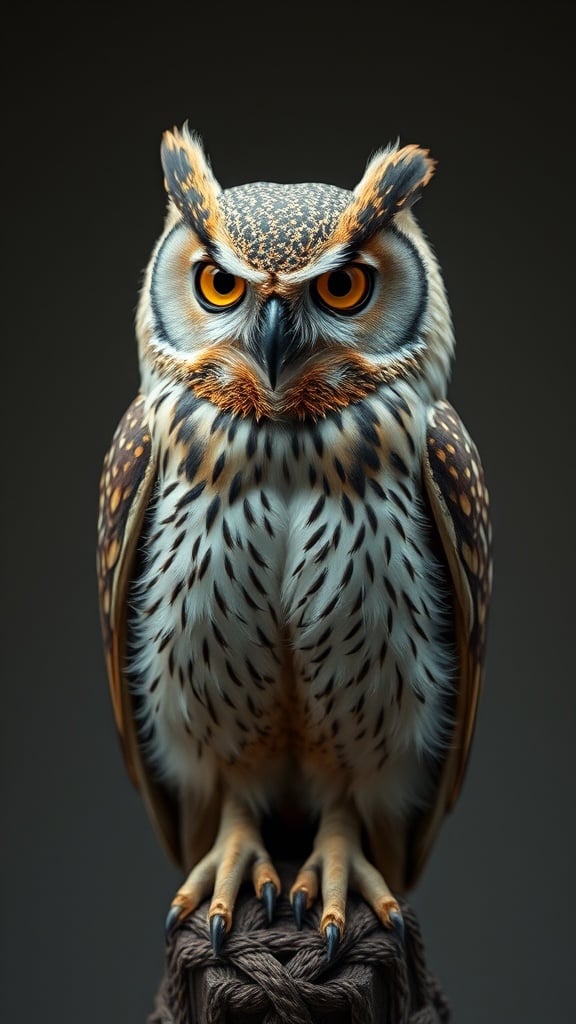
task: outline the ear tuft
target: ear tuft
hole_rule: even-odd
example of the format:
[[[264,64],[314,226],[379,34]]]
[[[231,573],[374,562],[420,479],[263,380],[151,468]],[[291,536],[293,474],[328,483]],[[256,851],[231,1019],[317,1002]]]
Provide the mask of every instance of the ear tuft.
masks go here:
[[[220,216],[220,210],[217,197],[222,189],[213,174],[199,135],[189,130],[186,122],[182,128],[164,132],[161,145],[161,161],[164,172],[166,190],[183,216],[188,221],[203,243],[208,244],[214,240]]]
[[[397,213],[412,206],[418,199],[422,189],[432,178],[437,163],[429,155],[429,151],[416,145],[409,145],[402,148],[394,145],[376,153],[369,162],[362,178],[354,190],[352,201],[343,214],[337,229],[338,237],[354,247],[373,234],[385,227]]]

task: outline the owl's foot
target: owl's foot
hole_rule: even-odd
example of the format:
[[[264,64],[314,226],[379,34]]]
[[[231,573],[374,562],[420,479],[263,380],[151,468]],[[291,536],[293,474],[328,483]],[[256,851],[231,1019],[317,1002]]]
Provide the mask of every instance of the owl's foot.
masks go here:
[[[268,921],[272,920],[276,900],[281,890],[280,879],[263,844],[256,818],[239,800],[229,796],[224,802],[219,831],[214,844],[209,853],[196,864],[175,896],[165,922],[166,936],[170,937],[179,924],[207,898],[211,896],[208,918],[212,946],[215,954],[219,953],[225,936],[231,928],[235,903],[241,884],[250,874],[256,895],[263,903]]]
[[[310,908],[321,893],[323,904],[320,930],[325,939],[328,958],[333,958],[343,935],[346,921],[346,904],[348,889],[355,889],[373,910],[385,928],[394,930],[402,941],[404,928],[399,905],[380,873],[366,858],[361,848],[360,829],[356,813],[350,806],[331,809],[323,815],[315,840],[313,852],[300,870],[289,893],[297,926],[301,928],[304,911]]]

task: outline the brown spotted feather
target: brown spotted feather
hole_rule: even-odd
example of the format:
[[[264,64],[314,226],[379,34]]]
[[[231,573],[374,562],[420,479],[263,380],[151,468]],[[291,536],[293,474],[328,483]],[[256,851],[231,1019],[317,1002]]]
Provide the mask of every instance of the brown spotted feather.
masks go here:
[[[463,782],[470,753],[484,673],[487,619],[492,586],[492,537],[488,493],[478,450],[458,415],[448,401],[435,402],[428,414],[427,447],[424,460],[424,478],[433,516],[450,571],[454,588],[456,638],[459,660],[459,678],[457,684],[456,724],[450,753],[443,767],[437,799],[430,813],[420,822],[411,871],[416,878],[426,859],[445,813],[454,805]]]
[[[142,524],[155,478],[155,463],[152,457],[152,445],[145,414],[145,399],[139,394],[119,422],[104,460],[100,483],[97,553],[98,587],[101,624],[113,712],[128,772],[133,783],[141,792],[152,820],[171,857],[178,858],[180,845],[176,810],[165,788],[153,781],[143,759],[137,735],[134,710],[125,673],[127,592],[131,581],[134,558]]]

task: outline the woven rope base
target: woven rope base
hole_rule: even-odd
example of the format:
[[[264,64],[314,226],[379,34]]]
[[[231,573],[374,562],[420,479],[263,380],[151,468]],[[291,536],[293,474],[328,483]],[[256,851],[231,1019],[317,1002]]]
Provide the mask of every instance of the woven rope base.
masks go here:
[[[147,1024],[436,1024],[450,1021],[449,1007],[441,988],[427,968],[424,945],[416,917],[406,902],[401,904],[406,928],[405,945],[381,927],[371,910],[354,893],[349,896],[347,929],[333,962],[328,963],[323,940],[319,933],[320,907],[308,911],[301,932],[296,929],[287,893],[298,866],[289,864],[280,871],[284,886],[272,926],[267,924],[264,910],[249,886],[242,889],[238,899],[233,928],[226,938],[219,958],[212,953],[207,926],[208,902],[181,925],[167,949],[166,971]]]

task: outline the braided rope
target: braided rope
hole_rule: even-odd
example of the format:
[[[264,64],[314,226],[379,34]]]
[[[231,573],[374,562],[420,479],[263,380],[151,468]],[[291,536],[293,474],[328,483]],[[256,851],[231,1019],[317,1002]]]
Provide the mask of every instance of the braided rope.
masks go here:
[[[407,904],[401,903],[406,932],[404,948],[394,934],[383,929],[368,906],[351,892],[349,897],[346,930],[332,963],[327,961],[324,941],[319,933],[320,907],[308,911],[302,932],[296,929],[288,899],[284,894],[278,902],[272,927],[267,925],[264,909],[248,886],[239,893],[232,930],[225,938],[220,956],[215,958],[210,945],[206,902],[180,926],[167,949],[165,974],[156,998],[156,1005],[146,1024],[217,1024],[244,1019],[259,1020],[266,1024],[314,1024],[318,1015],[338,1014],[338,1018],[354,1024],[383,1024],[374,1020],[373,977],[381,978],[387,1001],[386,1024],[448,1024],[451,1012],[444,994],[427,967],[424,944],[416,916]],[[191,1005],[191,979],[203,978],[208,971],[210,996],[201,1022],[195,1019]]]

